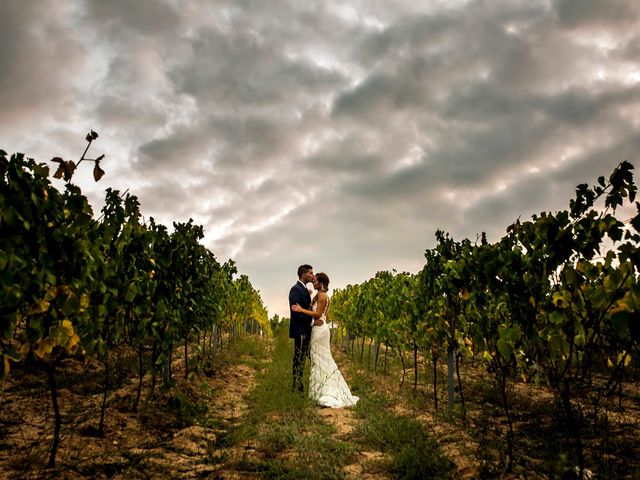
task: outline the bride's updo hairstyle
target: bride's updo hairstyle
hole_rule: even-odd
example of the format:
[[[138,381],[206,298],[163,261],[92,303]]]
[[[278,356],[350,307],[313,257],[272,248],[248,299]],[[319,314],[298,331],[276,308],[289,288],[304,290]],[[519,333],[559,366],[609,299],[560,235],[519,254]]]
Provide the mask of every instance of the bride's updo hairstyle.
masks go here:
[[[328,276],[324,273],[320,272],[315,275],[316,279],[322,286],[325,291],[327,291],[328,290],[329,280]]]

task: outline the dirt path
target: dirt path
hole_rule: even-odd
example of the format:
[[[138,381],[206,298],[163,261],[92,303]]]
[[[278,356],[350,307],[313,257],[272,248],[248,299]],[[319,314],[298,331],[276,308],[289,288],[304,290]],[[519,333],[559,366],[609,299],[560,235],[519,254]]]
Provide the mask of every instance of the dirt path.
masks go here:
[[[353,462],[343,468],[347,478],[354,479],[365,479],[369,480],[378,479],[386,479],[390,477],[383,472],[378,472],[372,473],[368,471],[372,463],[387,459],[389,457],[380,451],[366,450],[358,452]],[[336,438],[348,441],[350,436],[359,420],[355,416],[352,410],[345,409],[319,408],[318,413],[319,417],[326,423],[332,426],[336,429]]]
[[[357,371],[359,375],[364,375],[375,391],[383,394],[394,402],[394,411],[399,415],[408,416],[418,419],[425,425],[444,453],[456,466],[455,479],[470,480],[478,478],[479,466],[475,453],[478,448],[477,440],[457,425],[451,424],[424,409],[417,410],[414,404],[410,404],[398,387],[401,378],[392,379],[388,376],[373,373],[360,366],[349,355],[345,353],[337,346],[333,346],[332,351],[339,364],[347,366],[353,371]],[[384,458],[380,452],[362,452],[367,458],[362,458],[360,463],[365,465],[373,459]]]
[[[238,426],[247,412],[248,408],[246,401],[246,396],[255,386],[255,370],[243,364],[237,364],[226,371],[216,383],[217,390],[213,401],[212,410],[216,415],[216,423],[220,424],[215,430],[216,434],[221,437],[227,434]],[[255,475],[237,471],[229,467],[228,463],[235,463],[248,452],[255,449],[255,445],[239,445],[223,446],[210,444],[209,456],[213,464],[210,472],[215,473],[214,478],[219,479],[235,479],[256,478]]]
[[[477,443],[469,434],[460,431],[458,427],[444,423],[436,418],[432,415],[423,413],[415,417],[419,419],[431,430],[432,436],[437,442],[445,454],[456,466],[457,478],[464,480],[470,480],[478,478],[478,467],[474,453],[477,449]]]
[[[238,448],[217,448],[217,439],[236,426],[246,412],[247,405],[244,399],[246,395],[255,385],[255,369],[241,363],[221,370],[216,376],[206,381],[210,396],[208,407],[213,416],[211,420],[215,427],[190,426],[174,432],[171,439],[163,446],[133,452],[141,454],[163,471],[170,472],[173,478],[206,478],[212,475],[216,478],[245,478],[226,470],[221,460],[238,455]],[[125,474],[117,478],[128,478]]]

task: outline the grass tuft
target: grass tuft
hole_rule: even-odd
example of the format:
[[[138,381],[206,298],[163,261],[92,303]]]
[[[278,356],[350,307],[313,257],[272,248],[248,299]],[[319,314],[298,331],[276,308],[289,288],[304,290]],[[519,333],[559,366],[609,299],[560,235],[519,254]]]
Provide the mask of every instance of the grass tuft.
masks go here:
[[[364,420],[355,428],[354,435],[363,446],[375,449],[390,455],[389,471],[397,478],[406,479],[443,479],[452,477],[455,466],[442,452],[437,442],[430,437],[423,424],[417,419],[381,410],[374,410],[363,404],[359,410]],[[382,403],[382,399],[378,398],[376,403]]]

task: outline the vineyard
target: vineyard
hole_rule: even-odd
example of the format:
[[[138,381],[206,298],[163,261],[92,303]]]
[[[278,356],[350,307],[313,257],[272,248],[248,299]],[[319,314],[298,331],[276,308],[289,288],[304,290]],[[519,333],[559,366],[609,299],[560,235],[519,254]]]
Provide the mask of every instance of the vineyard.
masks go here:
[[[512,472],[516,463],[545,473],[550,477],[588,478],[595,470],[603,478],[620,478],[607,459],[619,455],[614,418],[636,413],[631,423],[637,434],[638,376],[640,337],[640,204],[635,202],[636,215],[628,219],[618,218],[616,211],[634,202],[636,193],[631,164],[623,161],[608,178],[600,177],[594,186],[579,185],[568,210],[536,215],[529,221],[515,221],[500,240],[489,244],[484,233],[475,240],[456,241],[443,231],[436,232],[437,246],[425,252],[425,267],[417,274],[381,272],[362,284],[352,285],[333,293],[332,318],[341,326],[342,344],[362,361],[368,339],[367,362],[376,371],[386,368],[388,355],[397,356],[403,367],[402,383],[408,368],[412,371],[415,392],[423,364],[432,383],[429,393],[434,410],[439,411],[440,364],[446,364],[447,417],[477,424],[488,411],[467,405],[462,372],[467,366],[493,386],[502,412],[496,440],[501,447],[497,473]],[[520,420],[533,412],[514,411],[514,391],[528,385],[533,389],[542,385],[549,396],[535,408],[550,413],[551,425],[544,426],[540,416],[527,426]],[[524,427],[548,431],[538,444],[524,448],[529,439]],[[541,452],[549,456],[543,460],[534,458]],[[474,418],[467,418],[467,410],[474,409]],[[631,455],[637,459],[639,451],[635,446]],[[629,470],[640,473],[637,464]]]
[[[148,370],[152,377],[148,396],[154,397],[158,380],[169,386],[172,381],[172,358],[177,348],[184,347],[184,375],[189,375],[188,347],[197,349],[196,361],[200,366],[214,357],[226,337],[232,344],[241,332],[269,332],[269,323],[259,295],[244,274],[236,278],[237,270],[233,261],[220,264],[212,253],[198,242],[203,238],[203,228],[192,223],[174,223],[173,234],[151,218],[146,224],[141,221],[140,204],[135,196],[108,189],[101,215],[96,219],[87,199],[71,181],[76,168],[84,161],[94,161],[94,177],[97,182],[105,172],[99,166],[103,156],[91,160],[84,157],[97,135],[93,130],[87,136],[87,147],[79,162],[52,159],[59,166],[53,177],[66,180],[65,190],[61,192],[51,184],[49,167],[19,154],[7,158],[6,152],[0,150],[0,336],[1,375],[5,379],[16,367],[39,371],[46,376],[51,395],[53,436],[47,465],[54,468],[60,441],[61,418],[57,392],[57,368],[69,357],[99,361],[103,367],[103,395],[96,435],[104,436],[105,415],[113,365],[119,364],[118,354],[136,353],[139,382],[132,408],[137,410],[142,394],[143,377]]]
[[[437,230],[435,248],[426,250],[424,268],[416,274],[382,271],[363,283],[334,291],[331,303],[332,341],[336,359],[361,403],[353,409],[329,413],[290,393],[291,346],[285,334],[287,321],[270,320],[258,293],[231,260],[222,264],[201,243],[204,228],[191,222],[173,224],[172,232],[152,219],[143,222],[137,197],[108,188],[99,217],[72,179],[82,162],[93,162],[96,182],[103,177],[102,158],[84,158],[97,134],[89,133],[85,152],[78,162],[54,158],[55,171],[20,154],[0,155],[0,451],[16,448],[21,429],[38,430],[12,462],[0,456],[0,475],[8,467],[15,478],[76,472],[74,478],[456,478],[638,478],[640,451],[636,443],[640,422],[640,211],[631,163],[624,162],[593,185],[579,184],[567,210],[543,213],[510,225],[501,239],[490,243],[484,235],[458,241]],[[199,442],[205,447],[193,446],[188,466],[174,451]],[[101,455],[111,457],[100,468],[86,464]],[[52,183],[51,177],[64,180],[63,192]],[[137,436],[127,443],[119,429]],[[25,419],[43,418],[36,428]]]

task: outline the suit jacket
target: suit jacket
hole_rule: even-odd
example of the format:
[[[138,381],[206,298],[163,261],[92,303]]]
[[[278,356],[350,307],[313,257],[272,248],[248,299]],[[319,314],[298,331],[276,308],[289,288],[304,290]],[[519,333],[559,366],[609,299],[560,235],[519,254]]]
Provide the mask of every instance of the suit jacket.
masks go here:
[[[312,328],[312,317],[303,313],[299,312],[290,311],[290,319],[289,338],[293,338],[302,335],[310,335]],[[289,296],[289,303],[290,307],[297,303],[303,308],[310,309],[311,299],[310,295],[306,287],[299,281],[290,289]]]

